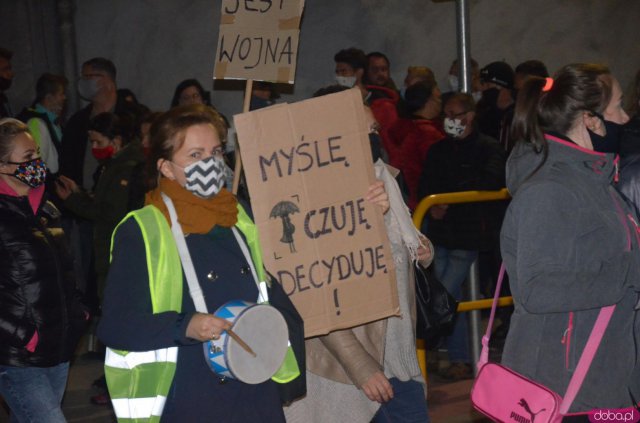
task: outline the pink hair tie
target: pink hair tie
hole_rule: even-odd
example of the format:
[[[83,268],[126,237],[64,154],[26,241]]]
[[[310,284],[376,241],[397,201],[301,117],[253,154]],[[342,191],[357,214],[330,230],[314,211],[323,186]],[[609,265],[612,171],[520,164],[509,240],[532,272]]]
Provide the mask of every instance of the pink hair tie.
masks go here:
[[[545,82],[546,81],[544,86],[542,89],[543,92],[547,92],[551,90],[553,86],[554,80],[550,77],[545,78]]]

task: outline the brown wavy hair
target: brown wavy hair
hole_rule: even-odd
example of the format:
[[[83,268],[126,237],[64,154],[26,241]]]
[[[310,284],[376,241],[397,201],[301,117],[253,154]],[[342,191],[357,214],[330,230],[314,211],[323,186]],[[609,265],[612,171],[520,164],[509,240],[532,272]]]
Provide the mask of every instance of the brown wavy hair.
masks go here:
[[[225,122],[219,113],[210,107],[202,104],[193,104],[195,105],[178,106],[160,115],[152,124],[150,130],[150,150],[147,166],[147,183],[149,190],[153,189],[158,185],[159,172],[157,165],[158,159],[172,160],[174,154],[184,143],[187,129],[192,126],[202,124],[212,124],[224,146],[226,141],[227,129]]]

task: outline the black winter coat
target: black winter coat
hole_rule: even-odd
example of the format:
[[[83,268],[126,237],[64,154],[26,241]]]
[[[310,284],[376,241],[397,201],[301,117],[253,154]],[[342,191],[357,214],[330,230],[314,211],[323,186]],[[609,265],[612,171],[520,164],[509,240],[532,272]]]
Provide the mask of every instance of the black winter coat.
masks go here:
[[[497,190],[505,187],[505,154],[494,139],[476,131],[464,139],[456,139],[448,137],[432,146],[427,155],[419,185],[420,198],[433,194],[480,190]],[[487,202],[483,203],[455,204],[450,205],[443,219],[437,220],[428,217],[428,225],[423,230],[434,244],[451,249],[474,250],[488,250],[497,244],[499,232],[506,205],[502,202]]]
[[[0,364],[19,367],[50,367],[69,360],[86,324],[84,309],[77,299],[73,274],[73,265],[60,224],[60,213],[52,203],[43,200],[35,216],[27,198],[0,195]],[[34,335],[37,330],[39,339],[33,354],[24,348]]]

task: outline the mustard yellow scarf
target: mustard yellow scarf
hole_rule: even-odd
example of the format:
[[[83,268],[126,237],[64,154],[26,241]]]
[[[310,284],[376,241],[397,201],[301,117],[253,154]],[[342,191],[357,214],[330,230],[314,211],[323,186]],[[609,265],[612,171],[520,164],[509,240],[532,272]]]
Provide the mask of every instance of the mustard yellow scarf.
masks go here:
[[[237,201],[234,195],[224,188],[216,195],[209,199],[203,199],[188,191],[175,181],[162,177],[157,188],[147,193],[145,200],[145,205],[153,205],[161,211],[171,226],[169,213],[160,193],[165,193],[173,202],[180,223],[185,234],[192,233],[201,234],[208,233],[216,224],[225,227],[233,227],[237,221]]]

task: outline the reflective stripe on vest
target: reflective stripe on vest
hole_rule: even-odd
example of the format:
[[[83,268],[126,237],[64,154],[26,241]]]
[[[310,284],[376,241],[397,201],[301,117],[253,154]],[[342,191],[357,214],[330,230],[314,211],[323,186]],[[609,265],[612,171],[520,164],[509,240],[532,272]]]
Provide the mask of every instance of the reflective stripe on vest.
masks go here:
[[[178,353],[177,346],[153,351],[139,352],[127,352],[107,348],[107,354],[105,358],[105,373],[111,398],[118,421],[128,423],[159,422],[166,399],[174,377]],[[149,277],[149,287],[154,314],[166,311],[181,311],[182,297],[182,284],[174,281],[183,279],[180,257],[169,225],[163,214],[155,206],[147,206],[142,209],[129,213],[116,228],[112,237],[112,241],[119,226],[130,218],[135,218],[141,230],[145,246],[146,258]],[[256,226],[239,203],[238,205],[238,219],[236,226],[245,236],[260,281],[267,281]],[[301,373],[290,345],[283,364],[272,380],[280,383],[285,383],[296,378]]]
[[[107,348],[105,360],[105,375],[115,413],[119,422],[141,423],[146,422],[159,422],[175,372],[178,353],[178,347],[171,347],[145,352],[129,352]],[[175,280],[182,280],[182,271],[179,257],[171,231],[163,214],[156,207],[148,206],[142,209],[129,213],[116,228],[112,237],[112,243],[119,226],[130,218],[134,218],[140,228],[144,243],[149,282],[149,290],[154,314],[166,311],[181,311],[182,299],[182,284],[176,284]]]

